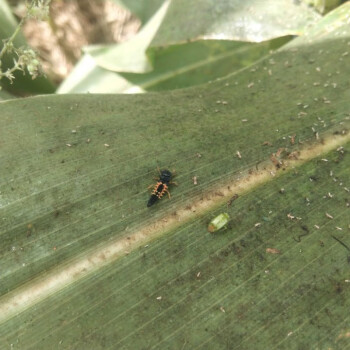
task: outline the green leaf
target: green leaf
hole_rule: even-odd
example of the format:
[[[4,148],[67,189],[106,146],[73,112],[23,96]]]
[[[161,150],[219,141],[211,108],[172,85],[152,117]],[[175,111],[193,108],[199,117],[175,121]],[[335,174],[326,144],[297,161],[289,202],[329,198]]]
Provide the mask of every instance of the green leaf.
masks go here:
[[[163,0],[148,0],[144,1],[134,0],[114,0],[116,3],[121,5],[127,8],[128,9],[137,16],[139,17],[142,22],[142,23],[146,23],[154,14],[160,7],[165,1]]]
[[[44,93],[53,93],[55,89],[51,81],[47,77],[41,76],[34,80],[32,78],[28,73],[24,75],[23,72],[17,71],[14,74],[15,78],[12,84],[4,77],[1,81],[2,88],[14,94],[21,95]],[[6,0],[0,0],[0,50],[3,45],[2,40],[7,39],[13,34],[18,24],[12,13],[10,8],[8,5]],[[1,62],[3,71],[9,68],[13,67],[13,63],[14,55],[5,55],[3,61]],[[17,47],[28,46],[22,33],[19,33],[14,40],[14,46]]]
[[[3,39],[9,38],[12,35],[16,28],[18,24],[6,0],[0,0],[0,38]],[[19,33],[15,39],[14,44],[17,46],[21,46],[26,45],[26,41],[22,33]]]
[[[163,22],[158,31],[156,36],[152,42],[152,46],[160,46],[180,43],[198,39],[227,40],[234,40],[254,42],[259,42],[268,40],[283,36],[292,35],[301,35],[307,26],[312,24],[320,19],[320,15],[308,7],[296,1],[280,0],[267,0],[263,2],[256,0],[249,0],[243,2],[239,0],[226,0],[218,2],[214,0],[199,0],[195,2],[183,0],[172,1]]]
[[[332,10],[341,5],[342,2],[344,2],[344,0],[303,0],[304,3],[310,6],[310,5],[315,7],[317,10],[318,11],[323,14],[328,12]]]
[[[155,50],[154,59],[155,70],[146,74],[118,73],[112,72],[99,67],[89,55],[84,55],[71,74],[58,89],[57,93],[66,93],[70,92],[81,93],[115,93],[119,92],[128,93],[169,90],[201,84],[221,77],[250,65],[260,58],[289,41],[291,37],[285,37],[261,43],[249,43],[225,41],[198,41],[191,43],[179,45],[174,45],[168,48]]]
[[[105,69],[123,72],[143,73],[152,70],[152,67],[147,56],[146,49],[150,44],[160,25],[168,8],[170,1],[166,1],[163,5],[152,18],[150,22],[145,25],[136,36],[132,37],[129,41],[116,45],[100,45],[87,47],[85,51],[94,57],[98,65]]]
[[[184,23],[193,23],[193,11],[190,2],[179,2],[165,3],[157,13],[133,39],[120,45],[103,45],[86,48],[87,53],[76,66],[74,70],[58,89],[57,93],[81,93],[85,92],[96,93],[135,92],[169,90],[201,84],[227,75],[251,64],[265,55],[272,49],[276,49],[291,39],[290,35],[301,34],[304,29],[321,17],[307,8],[287,1],[282,15],[286,21],[281,20],[281,15],[277,10],[276,1],[270,0],[261,7],[257,1],[252,1],[249,7],[242,3],[223,2],[220,8],[211,1],[200,1],[197,8],[206,10],[203,16],[199,16],[192,31],[189,31]],[[174,17],[181,24],[174,27]],[[259,34],[255,33],[259,26]],[[207,23],[213,24],[208,28]],[[241,18],[245,18],[244,25]],[[245,42],[249,40],[257,43]]]
[[[0,100],[4,100],[16,98],[14,96],[5,91],[1,90],[0,91]]]
[[[348,347],[349,269],[349,175],[350,157],[349,82],[350,66],[346,54],[350,36],[347,20],[350,8],[348,3],[337,10],[344,17],[334,16],[333,24],[327,17],[312,32],[250,68],[214,83],[171,92],[130,95],[70,95],[37,97],[1,102],[0,130],[1,134],[0,203],[1,232],[0,339],[3,348],[32,349],[152,349],[272,349],[343,348]],[[170,185],[171,199],[163,198],[151,208],[145,207],[149,196],[147,188],[157,167],[175,169],[178,186]],[[210,220],[225,212],[231,219],[226,228],[211,235],[207,230]]]
[[[286,0],[278,0],[278,7],[276,0],[265,1],[263,5],[258,0],[251,0],[244,4],[240,1],[227,0],[220,2],[220,6],[214,0],[201,0],[194,2],[179,0],[175,2],[166,1],[143,29],[128,42],[116,45],[103,45],[87,48],[86,52],[90,54],[102,68],[118,72],[127,72],[138,73],[151,71],[146,55],[154,57],[153,48],[162,48],[185,43],[196,40],[230,40],[252,42],[261,42],[289,35],[300,35],[307,24],[309,25],[317,21],[321,17],[309,9]],[[283,18],[289,21],[281,21],[280,6],[283,6]],[[150,46],[148,52],[145,50]]]

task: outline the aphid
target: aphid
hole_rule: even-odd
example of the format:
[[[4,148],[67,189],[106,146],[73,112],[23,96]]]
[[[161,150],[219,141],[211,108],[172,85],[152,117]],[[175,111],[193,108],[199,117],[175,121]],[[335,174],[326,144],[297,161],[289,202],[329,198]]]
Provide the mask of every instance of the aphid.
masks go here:
[[[170,200],[170,193],[168,189],[169,185],[172,184],[177,185],[177,183],[176,182],[172,182],[173,174],[168,170],[161,170],[158,168],[159,177],[157,178],[157,182],[154,186],[152,185],[147,188],[149,188],[153,187],[153,190],[150,198],[147,204],[147,207],[150,207],[160,199],[161,199],[164,194],[167,193]]]
[[[208,231],[212,233],[217,231],[224,227],[228,222],[229,222],[230,218],[228,213],[221,213],[213,219],[211,221],[208,226]]]

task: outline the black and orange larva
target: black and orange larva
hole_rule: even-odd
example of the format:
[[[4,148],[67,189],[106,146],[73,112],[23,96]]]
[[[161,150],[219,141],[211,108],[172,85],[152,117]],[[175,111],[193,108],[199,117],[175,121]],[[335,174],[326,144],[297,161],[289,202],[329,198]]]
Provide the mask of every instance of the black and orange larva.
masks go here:
[[[160,199],[161,199],[164,194],[167,193],[170,200],[170,193],[168,189],[170,184],[175,184],[176,186],[176,183],[172,181],[173,174],[168,170],[164,170],[160,171],[158,167],[159,177],[157,182],[154,186],[152,185],[148,187],[150,188],[153,186],[153,190],[146,207],[150,207]]]

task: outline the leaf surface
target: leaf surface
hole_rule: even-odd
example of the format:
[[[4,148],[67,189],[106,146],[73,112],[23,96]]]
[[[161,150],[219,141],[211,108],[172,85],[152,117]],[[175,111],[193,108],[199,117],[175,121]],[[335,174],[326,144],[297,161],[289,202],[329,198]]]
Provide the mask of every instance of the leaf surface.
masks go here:
[[[350,147],[349,131],[350,64],[345,54],[350,35],[348,23],[349,3],[339,10],[342,17],[325,18],[326,25],[248,69],[217,82],[172,92],[131,95],[50,96],[3,101],[0,122],[1,141],[0,212],[1,220],[0,341],[4,348],[32,349],[64,348],[123,349],[137,348],[162,349],[232,349],[286,349],[348,347],[349,267],[349,185]],[[171,200],[164,198],[150,208],[145,207],[149,196],[147,189],[157,166],[176,170],[178,186],[170,186]],[[226,229],[211,235],[206,228],[211,219],[226,211],[232,219]],[[239,198],[226,205],[236,192]]]

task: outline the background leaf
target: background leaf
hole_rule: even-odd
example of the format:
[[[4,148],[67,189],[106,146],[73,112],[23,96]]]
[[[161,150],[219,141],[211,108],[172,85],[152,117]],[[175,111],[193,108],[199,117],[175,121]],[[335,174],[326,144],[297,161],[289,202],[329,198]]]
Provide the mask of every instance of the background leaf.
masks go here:
[[[147,49],[158,29],[163,19],[169,5],[170,1],[166,1],[163,5],[152,18],[139,32],[139,33],[128,41],[117,45],[105,45],[91,46],[85,49],[89,54],[93,56],[99,66],[108,70],[113,70],[123,72],[143,73],[152,70],[152,67],[147,56]]]
[[[12,13],[11,9],[8,4],[6,0],[0,0],[0,17],[1,21],[0,30],[0,37],[3,39],[8,38],[12,35],[15,30],[18,23]],[[26,41],[22,33],[19,33],[15,39],[15,43],[17,46],[21,46],[26,45]]]
[[[144,1],[132,0],[113,0],[117,3],[122,5],[128,9],[137,16],[138,16],[143,23],[145,23],[149,20],[165,1],[163,0],[148,0]]]
[[[146,72],[148,68],[135,66],[134,58],[139,56],[143,58],[147,48],[152,40],[148,53],[152,58],[155,54],[150,49],[187,43],[189,41],[208,39],[215,40],[230,40],[250,42],[261,42],[289,35],[298,35],[302,33],[304,27],[317,21],[321,17],[309,8],[287,1],[278,0],[278,7],[276,0],[269,0],[262,5],[260,1],[251,0],[246,3],[238,1],[221,1],[219,5],[213,0],[200,0],[195,3],[180,0],[173,2],[169,1],[164,3],[151,20],[135,37],[128,42],[116,45],[104,45],[96,48],[90,47],[86,51],[93,56],[100,67],[118,72]],[[283,13],[279,10],[283,5]],[[281,17],[288,20],[283,21]]]
[[[273,39],[277,37],[289,35],[299,35],[303,33],[305,26],[315,23],[320,17],[316,12],[301,3],[284,0],[280,1],[276,0],[269,0],[262,2],[258,0],[250,0],[243,2],[236,0],[232,1],[226,0],[219,3],[212,0],[200,0],[194,3],[183,0],[171,2],[163,22],[152,43],[153,47],[187,42],[189,40],[208,39],[235,40],[253,42],[259,42]]]
[[[343,0],[303,0],[304,3],[310,6],[312,6],[316,8],[320,13],[326,13],[332,10],[341,5],[341,3],[346,2]]]
[[[0,90],[0,100],[5,100],[13,98],[15,98],[14,96],[6,92],[7,91]]]
[[[49,93],[52,93],[56,90],[50,80],[43,76],[41,76],[34,80],[32,78],[28,73],[25,75],[21,71],[16,71],[14,74],[15,78],[12,84],[6,79],[4,77],[1,81],[1,86],[6,90],[14,94],[21,95]],[[11,10],[6,1],[7,0],[0,0],[0,50],[3,45],[2,40],[7,39],[12,35],[16,28],[18,23],[12,14]],[[13,55],[5,55],[1,62],[3,71],[13,66]],[[20,32],[14,42],[15,47],[28,46],[24,37]]]
[[[145,74],[119,73],[112,72],[99,67],[89,55],[85,55],[77,65],[71,74],[58,89],[57,93],[66,93],[70,92],[81,93],[102,93],[106,92],[113,93],[131,93],[149,91],[159,91],[175,89],[196,85],[212,80],[250,65],[260,58],[289,41],[291,37],[285,37],[257,44],[226,41],[201,41],[180,45],[174,45],[168,48],[155,50],[154,59],[155,70]]]
[[[178,1],[164,4],[158,12],[131,41],[118,45],[102,45],[85,49],[87,53],[81,60],[70,75],[58,89],[58,93],[78,92],[103,93],[156,91],[174,89],[196,85],[224,76],[249,65],[265,55],[272,49],[276,49],[291,39],[291,35],[301,34],[304,28],[314,23],[320,16],[306,7],[286,2],[282,13],[274,0],[268,1],[262,8],[257,1],[252,1],[248,4],[229,1],[221,2],[221,7],[210,1],[204,0],[196,4],[204,16],[194,11],[190,3]],[[189,30],[184,23],[193,23],[193,15],[197,16],[196,25]],[[259,30],[259,37],[256,36],[256,30],[263,27],[264,31]],[[174,26],[174,17],[179,24]],[[208,28],[207,23],[212,23]]]

